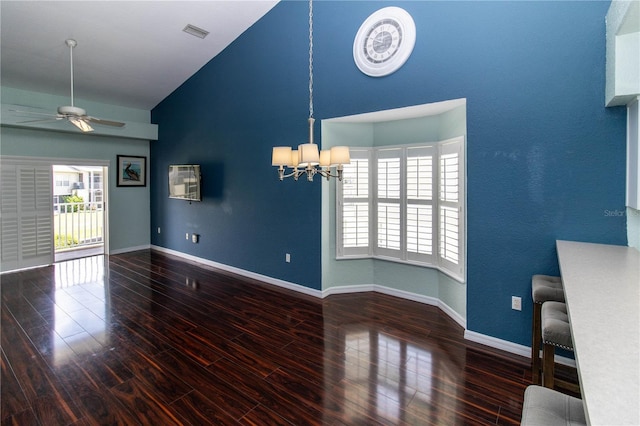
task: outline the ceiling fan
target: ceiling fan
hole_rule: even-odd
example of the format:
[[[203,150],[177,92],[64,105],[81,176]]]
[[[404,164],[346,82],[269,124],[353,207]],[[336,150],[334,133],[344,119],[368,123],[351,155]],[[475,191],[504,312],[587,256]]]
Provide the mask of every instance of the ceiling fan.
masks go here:
[[[113,121],[92,117],[87,115],[84,109],[74,106],[74,89],[73,66],[73,49],[77,46],[77,42],[73,39],[69,39],[64,42],[70,49],[70,78],[71,106],[61,106],[57,108],[57,114],[47,114],[30,111],[14,111],[29,114],[42,115],[51,117],[50,119],[46,119],[20,122],[23,123],[30,123],[65,119],[82,131],[89,132],[94,130],[89,123],[117,127],[123,127],[125,123]]]

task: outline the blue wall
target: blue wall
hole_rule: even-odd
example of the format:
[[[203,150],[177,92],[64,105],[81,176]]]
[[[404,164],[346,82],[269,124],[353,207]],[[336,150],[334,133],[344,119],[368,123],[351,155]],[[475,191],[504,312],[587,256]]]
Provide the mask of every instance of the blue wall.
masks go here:
[[[625,218],[605,216],[604,210],[624,210],[625,108],[604,108],[606,2],[319,2],[314,3],[314,78],[315,118],[320,119],[458,98],[467,98],[468,250],[467,327],[473,331],[526,345],[530,342],[530,276],[534,273],[558,274],[555,239],[569,239],[626,245]],[[320,182],[279,182],[275,168],[270,166],[271,146],[306,143],[308,107],[307,3],[284,1],[277,6],[152,111],[152,122],[159,124],[159,140],[151,145],[151,243],[318,290],[321,284]],[[413,54],[398,72],[383,78],[369,78],[357,70],[352,59],[352,45],[356,30],[368,15],[387,4],[403,7],[415,18],[418,36]],[[204,202],[192,203],[167,199],[167,166],[182,163],[202,164]],[[510,310],[510,295],[523,296],[523,312]],[[185,240],[185,231],[202,234],[198,245]],[[284,263],[284,253],[292,253],[292,263]]]

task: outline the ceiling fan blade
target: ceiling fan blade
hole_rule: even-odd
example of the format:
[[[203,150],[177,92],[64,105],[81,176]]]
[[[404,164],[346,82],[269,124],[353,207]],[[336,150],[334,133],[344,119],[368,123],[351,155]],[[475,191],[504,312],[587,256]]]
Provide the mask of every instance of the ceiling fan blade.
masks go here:
[[[94,130],[89,124],[87,120],[79,117],[75,117],[71,116],[72,117],[68,117],[68,121],[75,126],[80,130],[83,132],[90,132]]]
[[[109,126],[118,127],[124,127],[125,123],[107,120],[97,118],[88,116],[84,118],[86,119],[86,120],[92,123]]]
[[[32,120],[17,122],[17,124],[37,123],[52,122],[62,120],[62,117],[58,117],[54,116],[53,117],[46,119],[42,119]]]
[[[55,119],[59,119],[64,118],[64,117],[58,114],[46,113],[37,112],[33,111],[27,111],[21,110],[9,109],[9,111],[14,112],[21,114],[34,115],[46,116],[51,117]]]

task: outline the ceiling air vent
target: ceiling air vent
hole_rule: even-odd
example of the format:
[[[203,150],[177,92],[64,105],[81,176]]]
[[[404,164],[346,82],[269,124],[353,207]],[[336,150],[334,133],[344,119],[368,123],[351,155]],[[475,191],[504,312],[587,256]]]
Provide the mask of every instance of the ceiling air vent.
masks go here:
[[[189,34],[197,37],[203,39],[209,34],[209,32],[197,27],[190,24],[189,24],[182,30],[185,32]]]

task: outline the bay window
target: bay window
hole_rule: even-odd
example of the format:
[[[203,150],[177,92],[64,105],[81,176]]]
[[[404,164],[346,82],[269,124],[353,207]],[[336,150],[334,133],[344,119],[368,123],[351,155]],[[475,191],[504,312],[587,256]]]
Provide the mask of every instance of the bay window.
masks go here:
[[[465,271],[464,240],[465,211],[464,206],[464,139],[460,137],[440,142],[401,146],[351,149],[351,164],[344,166],[343,182],[337,182],[337,259],[370,257],[437,268],[459,280],[464,280]]]

